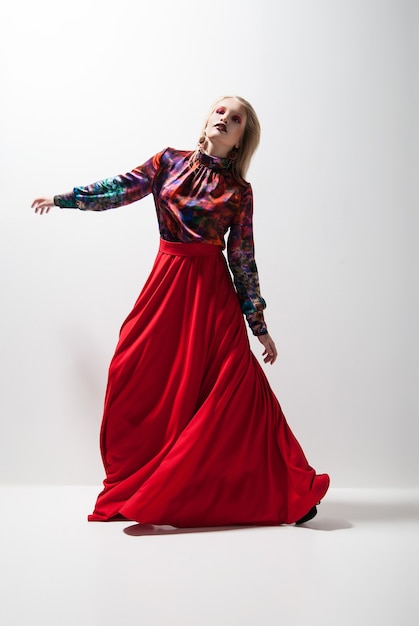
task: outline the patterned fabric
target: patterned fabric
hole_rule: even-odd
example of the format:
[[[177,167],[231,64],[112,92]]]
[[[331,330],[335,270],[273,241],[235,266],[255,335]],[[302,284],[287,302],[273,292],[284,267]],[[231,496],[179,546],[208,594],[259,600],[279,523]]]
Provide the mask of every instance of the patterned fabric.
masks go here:
[[[242,310],[254,335],[261,335],[267,332],[263,314],[266,303],[260,295],[259,279],[254,254],[252,218],[253,212],[253,197],[250,183],[236,180],[230,171],[228,160],[199,153],[196,160],[192,160],[193,152],[167,148],[127,174],[105,179],[83,187],[76,187],[72,192],[55,196],[54,203],[61,208],[75,208],[99,211],[114,208],[134,202],[152,193],[154,198],[161,239],[172,242],[195,243],[209,243],[225,248],[225,236],[228,230],[227,256]]]

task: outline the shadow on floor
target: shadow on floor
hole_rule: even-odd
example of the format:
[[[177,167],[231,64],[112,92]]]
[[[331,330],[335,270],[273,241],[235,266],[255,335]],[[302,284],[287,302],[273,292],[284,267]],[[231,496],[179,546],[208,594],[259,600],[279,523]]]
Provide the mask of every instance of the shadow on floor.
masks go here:
[[[212,532],[210,533],[221,531],[248,530],[262,527],[240,525],[236,526],[212,527],[177,528],[169,525],[135,524],[124,529],[124,533],[133,536],[165,535]]]
[[[332,502],[334,501],[324,502],[319,509],[319,514],[316,518],[304,525],[314,530],[321,530],[325,531],[349,528],[370,523],[380,523],[384,524],[401,523],[411,523],[419,520],[419,501],[414,501],[410,502],[404,501],[387,502],[367,501],[366,500],[358,501],[350,501]]]
[[[318,516],[309,522],[294,528],[322,531],[344,530],[366,523],[395,523],[419,521],[419,502],[393,502],[343,501],[341,502],[324,502],[319,508]],[[131,536],[155,536],[179,534],[227,531],[245,531],[272,528],[278,528],[278,526],[255,526],[243,525],[219,527],[177,528],[167,525],[136,524],[124,528],[124,533]]]
[[[339,501],[341,502],[326,501],[319,507],[326,516],[338,519],[345,519],[350,521],[352,525],[361,522],[381,522],[385,523],[396,522],[408,522],[419,521],[419,502],[414,500],[410,501],[403,500],[387,501],[369,501],[364,499],[361,501]],[[316,521],[320,522],[320,514]]]

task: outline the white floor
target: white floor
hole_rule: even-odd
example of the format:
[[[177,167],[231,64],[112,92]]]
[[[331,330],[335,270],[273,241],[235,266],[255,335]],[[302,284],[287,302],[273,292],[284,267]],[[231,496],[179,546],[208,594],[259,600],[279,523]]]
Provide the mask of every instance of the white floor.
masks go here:
[[[130,522],[86,523],[86,515],[92,508],[98,489],[94,487],[0,487],[0,498],[2,528],[0,550],[0,623],[4,626],[100,626],[131,624],[146,626],[319,626],[419,626],[419,490],[388,490],[384,491],[332,489],[320,507],[318,516],[305,526],[258,528],[178,530],[167,527],[141,527]]]

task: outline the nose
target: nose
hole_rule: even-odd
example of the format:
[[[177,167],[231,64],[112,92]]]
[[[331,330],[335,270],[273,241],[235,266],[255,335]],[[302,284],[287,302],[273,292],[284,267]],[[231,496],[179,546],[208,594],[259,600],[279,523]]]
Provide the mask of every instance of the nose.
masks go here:
[[[228,123],[227,117],[225,117],[225,115],[221,117],[220,120],[221,121],[227,125]]]

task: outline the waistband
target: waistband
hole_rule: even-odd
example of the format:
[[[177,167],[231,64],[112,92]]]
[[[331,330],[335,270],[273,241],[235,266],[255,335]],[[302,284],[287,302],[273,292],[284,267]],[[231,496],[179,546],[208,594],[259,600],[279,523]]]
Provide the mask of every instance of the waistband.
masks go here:
[[[219,245],[204,243],[192,243],[170,242],[160,239],[159,252],[175,256],[216,256],[222,251],[222,247]]]

